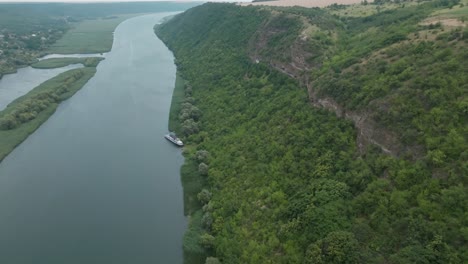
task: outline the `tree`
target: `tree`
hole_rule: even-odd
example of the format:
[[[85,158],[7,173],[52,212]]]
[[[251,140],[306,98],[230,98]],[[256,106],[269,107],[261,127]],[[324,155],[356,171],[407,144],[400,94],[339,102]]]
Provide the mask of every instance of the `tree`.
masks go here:
[[[218,258],[212,257],[207,257],[206,262],[205,260],[205,264],[221,264],[220,260]]]
[[[325,263],[359,263],[359,248],[358,243],[353,234],[349,232],[343,231],[336,231],[328,234],[321,242],[322,256],[323,254]]]
[[[207,233],[205,233],[200,236],[200,242],[205,248],[210,249],[213,247],[215,238],[211,235]]]
[[[305,260],[307,264],[323,264],[324,262],[322,258],[322,253],[320,248],[314,243],[315,244],[311,244],[307,249],[305,257]]]
[[[207,230],[211,230],[211,227],[213,223],[213,218],[210,212],[207,212],[203,215],[202,220],[202,226]]]
[[[212,193],[206,189],[203,189],[202,191],[198,193],[197,197],[199,201],[203,204],[207,204],[211,199],[212,195]]]
[[[186,85],[185,88],[185,92],[186,96],[191,96],[192,94],[192,86],[190,85]]]
[[[189,120],[185,120],[182,124],[182,130],[183,134],[188,135],[186,136],[197,133],[199,131],[198,124],[192,119],[187,119]]]
[[[400,250],[395,254],[393,254],[390,258],[391,263],[400,264],[424,263],[432,263],[434,262],[430,262],[431,250],[423,247],[419,244],[415,244],[415,245],[408,246]]]
[[[206,164],[202,162],[202,163],[199,164],[198,170],[201,175],[206,176],[208,175],[209,166]]]
[[[200,150],[196,152],[196,157],[197,161],[202,162],[207,162],[208,157],[209,153],[208,151],[204,150]]]
[[[8,130],[16,128],[19,124],[19,123],[14,115],[10,114],[7,115],[0,119],[0,129],[3,130]]]

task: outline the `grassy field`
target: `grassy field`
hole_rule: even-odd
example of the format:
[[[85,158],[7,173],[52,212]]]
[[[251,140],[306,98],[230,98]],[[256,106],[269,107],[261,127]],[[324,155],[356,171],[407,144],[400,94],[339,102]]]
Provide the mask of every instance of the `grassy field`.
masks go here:
[[[463,18],[465,22],[468,21],[468,0],[462,0],[459,5],[455,6],[451,8],[441,9],[443,10],[438,11],[433,14],[434,16],[438,16],[442,18],[457,18],[461,19]]]
[[[345,6],[338,8],[332,6],[328,7],[331,14],[337,15],[343,17],[364,17],[374,15],[380,12],[406,7],[419,4],[415,1],[410,2],[400,3],[385,3],[380,5],[368,4],[365,5],[360,3]]]
[[[18,125],[12,129],[0,129],[0,161],[8,155],[11,151],[31,134],[54,113],[59,103],[69,98],[86,84],[89,79],[96,73],[96,67],[87,67],[80,69],[76,69],[65,72],[43,83],[25,95],[15,100],[4,110],[0,112],[0,121],[8,116],[15,116],[24,114],[24,109],[36,107],[33,104],[38,101],[37,98],[47,94],[53,94],[57,98],[52,102],[39,112],[35,112],[36,116],[32,119]],[[70,83],[69,81],[73,76],[77,76],[78,73],[80,77]],[[66,85],[66,89],[62,88]]]
[[[182,100],[183,102],[185,96],[184,91],[185,80],[178,74],[177,73],[176,78],[175,87],[173,93],[171,104],[169,119],[169,123],[168,125],[169,131],[174,131],[178,133],[180,133],[181,129],[180,128],[181,125],[178,116],[181,108]]]
[[[82,64],[88,67],[96,67],[99,62],[100,61],[104,59],[104,58],[95,57],[92,57],[88,58],[54,58],[42,60],[38,62],[31,65],[31,67],[41,69],[47,69],[63,67],[73,64]]]
[[[113,16],[106,19],[86,20],[78,23],[71,29],[60,39],[50,47],[48,53],[69,54],[79,53],[83,54],[94,53],[101,53],[111,51],[113,40],[113,33],[118,24],[129,18],[134,17],[141,14],[129,14],[125,15]]]
[[[407,1],[409,2],[395,3],[386,3],[378,5],[357,3],[355,4],[343,6],[331,6],[327,7],[331,14],[336,15],[342,17],[364,17],[374,15],[380,12],[413,6],[420,4],[416,1]],[[462,0],[459,5],[453,7],[440,10],[431,15],[434,17],[441,18],[441,19],[448,18],[455,18],[460,19],[465,18],[465,21],[468,21],[468,0]]]

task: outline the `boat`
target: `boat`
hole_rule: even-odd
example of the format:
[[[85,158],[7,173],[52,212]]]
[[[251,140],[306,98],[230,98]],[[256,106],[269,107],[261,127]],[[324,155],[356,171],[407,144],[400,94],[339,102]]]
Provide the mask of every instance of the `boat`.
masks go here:
[[[164,137],[171,142],[178,146],[182,146],[184,145],[182,141],[178,138],[174,132],[170,132],[170,133],[165,135]]]

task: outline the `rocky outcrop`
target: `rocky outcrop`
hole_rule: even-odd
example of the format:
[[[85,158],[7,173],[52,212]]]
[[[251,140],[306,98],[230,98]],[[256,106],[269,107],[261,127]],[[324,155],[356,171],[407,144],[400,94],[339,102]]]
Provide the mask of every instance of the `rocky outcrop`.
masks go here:
[[[399,141],[397,135],[387,129],[381,127],[376,123],[368,112],[347,111],[340,105],[331,98],[327,97],[321,97],[317,96],[315,91],[312,88],[308,87],[309,98],[312,106],[326,109],[335,113],[339,117],[352,121],[357,131],[357,146],[361,154],[364,154],[368,146],[372,144],[380,148],[383,153],[393,156],[397,156],[401,154],[403,147]]]
[[[262,62],[279,71],[299,81],[300,84],[307,88],[310,102],[313,107],[323,108],[333,112],[339,117],[344,118],[353,122],[357,131],[357,146],[361,154],[364,154],[370,144],[374,145],[380,148],[383,153],[393,156],[398,156],[402,154],[404,149],[396,134],[385,128],[380,126],[372,117],[371,112],[361,111],[353,111],[347,110],[336,102],[333,98],[319,95],[313,86],[309,76],[312,69],[319,67],[321,65],[311,65],[306,62],[313,54],[304,48],[307,44],[307,37],[301,35],[289,46],[288,50],[283,51],[282,58],[272,57],[267,53],[261,51],[267,47],[267,42],[277,34],[281,33],[281,30],[270,27],[269,20],[257,31],[249,46],[250,57],[254,62],[258,63]]]

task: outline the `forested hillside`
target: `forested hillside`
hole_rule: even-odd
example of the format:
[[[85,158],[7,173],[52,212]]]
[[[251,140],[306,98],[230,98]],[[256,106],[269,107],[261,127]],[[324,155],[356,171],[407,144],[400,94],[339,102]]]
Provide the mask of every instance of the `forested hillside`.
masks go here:
[[[362,17],[342,16],[333,13],[346,7],[337,6],[327,9],[244,7],[228,4],[207,4],[191,9],[156,28],[156,32],[174,52],[179,72],[186,81],[185,98],[180,108],[180,131],[188,145],[185,149],[186,163],[182,169],[186,208],[191,221],[183,244],[190,263],[245,263],[468,263],[467,177],[468,173],[467,132],[467,33],[464,28],[447,28],[442,24],[424,24],[432,14],[456,5],[452,1],[434,1],[402,6]]]

